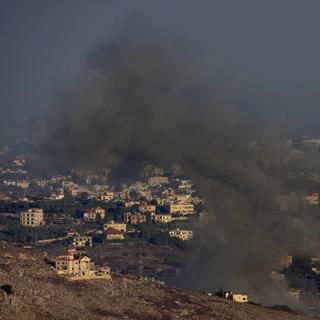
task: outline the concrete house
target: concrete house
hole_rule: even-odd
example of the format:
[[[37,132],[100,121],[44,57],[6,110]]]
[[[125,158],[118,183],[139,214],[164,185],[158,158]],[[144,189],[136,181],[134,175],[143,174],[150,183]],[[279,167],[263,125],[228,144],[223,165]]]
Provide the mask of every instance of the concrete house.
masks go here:
[[[107,240],[124,240],[124,233],[121,231],[117,229],[112,228],[108,228],[106,231],[106,236]]]
[[[97,217],[97,215],[101,215],[100,216],[103,220],[105,217],[105,209],[99,207],[97,208],[92,208],[85,211],[83,217],[85,221],[95,221]]]
[[[97,278],[111,280],[110,268],[106,267],[96,268],[94,264],[88,256],[84,254],[78,254],[74,246],[70,246],[67,250],[65,255],[60,255],[55,261],[55,268],[56,272],[60,275],[65,276],[70,280],[87,280]]]
[[[82,248],[86,246],[92,246],[92,236],[87,236],[75,235],[73,238],[73,245],[78,248]]]
[[[20,213],[20,222],[23,226],[28,227],[36,227],[41,226],[44,222],[44,216],[43,209],[39,208],[34,208]]]

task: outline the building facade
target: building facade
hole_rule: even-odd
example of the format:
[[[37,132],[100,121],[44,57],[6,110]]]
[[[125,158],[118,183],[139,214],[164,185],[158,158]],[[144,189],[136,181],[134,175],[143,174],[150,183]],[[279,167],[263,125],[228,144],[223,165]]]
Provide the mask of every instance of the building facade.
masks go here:
[[[170,205],[170,214],[177,213],[184,215],[188,215],[196,213],[195,212],[194,205],[192,204],[174,204]]]
[[[71,280],[85,280],[95,278],[107,279],[111,279],[111,273],[109,267],[104,267],[96,268],[94,264],[88,256],[83,254],[78,254],[74,246],[70,246],[67,250],[65,255],[59,256],[55,261],[55,269],[58,274],[67,277]]]
[[[155,222],[168,223],[172,221],[172,216],[169,214],[155,214],[154,217],[153,216]]]
[[[107,240],[124,240],[124,233],[121,231],[117,229],[112,228],[108,228],[106,231],[106,236]]]
[[[118,230],[124,233],[126,232],[126,224],[124,223],[116,223],[112,221],[113,222],[108,223],[103,226],[104,230],[106,230],[110,228]]]
[[[147,218],[146,214],[136,213],[125,212],[124,215],[124,219],[125,223],[132,224],[137,224],[146,223],[147,219]]]
[[[85,255],[77,255],[75,246],[70,246],[67,251],[65,255],[62,255],[57,258],[55,262],[55,269],[60,275],[73,276],[79,276],[77,277],[86,276],[93,276],[95,271],[91,267],[91,261],[89,257]]]
[[[73,245],[78,248],[81,248],[87,246],[92,246],[92,236],[87,236],[75,235],[73,238]]]
[[[20,213],[20,222],[23,226],[28,227],[36,227],[41,226],[44,222],[44,216],[43,209],[39,208],[34,208]]]
[[[105,209],[99,207],[97,208],[92,208],[85,211],[83,216],[85,221],[95,221],[98,215],[103,219],[105,218]]]
[[[149,177],[148,182],[149,185],[157,185],[168,184],[169,182],[169,181],[168,177],[164,176],[151,176],[153,177]]]
[[[174,230],[170,230],[169,232],[169,236],[171,237],[175,237],[180,239],[184,241],[187,241],[192,239],[193,237],[193,231],[191,230],[185,230],[178,229]]]

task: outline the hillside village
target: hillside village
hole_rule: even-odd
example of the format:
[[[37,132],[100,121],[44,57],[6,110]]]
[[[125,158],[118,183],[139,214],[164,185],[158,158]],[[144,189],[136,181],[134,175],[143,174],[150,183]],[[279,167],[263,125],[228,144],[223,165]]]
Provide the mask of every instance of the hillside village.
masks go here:
[[[1,169],[2,177],[2,192],[0,196],[4,209],[8,210],[8,217],[14,218],[19,216],[20,224],[25,227],[56,226],[64,224],[69,219],[69,225],[76,224],[88,225],[98,223],[105,226],[101,229],[112,237],[124,238],[126,231],[126,227],[119,228],[118,223],[132,226],[129,232],[134,232],[134,226],[141,224],[168,224],[175,221],[179,222],[188,221],[192,218],[198,217],[202,210],[203,199],[199,195],[191,180],[178,175],[177,171],[165,173],[163,169],[152,166],[145,166],[144,170],[145,182],[140,181],[130,184],[123,184],[116,186],[107,184],[107,175],[85,174],[76,171],[67,176],[63,175],[53,176],[49,179],[39,178],[30,179],[25,168],[26,158],[18,156],[13,159],[5,162],[6,169]],[[85,204],[82,211],[77,206],[76,200]],[[181,232],[174,232],[174,236],[185,240],[185,236],[179,236]],[[192,230],[187,230],[189,235],[187,239],[191,239]],[[72,211],[66,213],[63,207]],[[11,176],[10,180],[2,176]],[[115,231],[121,231],[122,235]],[[176,231],[177,228],[169,230]]]
[[[199,235],[209,216],[205,200],[198,189],[196,182],[186,175],[180,166],[175,164],[168,168],[147,164],[137,175],[136,181],[125,183],[111,183],[110,170],[103,168],[94,172],[87,170],[73,170],[61,173],[41,174],[35,171],[28,153],[20,155],[3,146],[0,159],[0,240],[7,242],[40,249],[56,257],[56,270],[62,277],[89,279],[97,277],[108,279],[112,277],[112,273],[119,275],[132,274],[141,278],[153,279],[171,284],[176,283],[185,265],[188,249]],[[302,140],[300,146],[291,141],[288,146],[290,151],[282,161],[301,163],[301,169],[295,169],[287,173],[288,183],[293,186],[290,191],[274,194],[273,207],[276,212],[293,216],[304,211],[308,215],[317,215],[320,211],[320,182],[317,171],[312,169],[312,162],[320,158],[313,140]],[[314,251],[307,257],[299,255],[299,250],[292,252],[283,250],[280,259],[273,262],[273,268],[270,272],[270,280],[289,285],[288,294],[294,301],[303,301],[317,295],[315,288],[320,282],[320,252]],[[260,158],[267,163],[280,160],[269,158],[262,153]],[[261,147],[256,141],[251,147],[256,151]],[[297,186],[305,185],[304,189],[298,189]]]

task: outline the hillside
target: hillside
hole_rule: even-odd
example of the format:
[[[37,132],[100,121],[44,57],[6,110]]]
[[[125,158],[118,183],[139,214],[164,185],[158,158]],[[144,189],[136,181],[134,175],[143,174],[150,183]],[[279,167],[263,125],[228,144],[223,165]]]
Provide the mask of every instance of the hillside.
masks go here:
[[[0,320],[15,320],[52,319],[58,320],[67,319],[134,319],[138,320],[149,319],[211,319],[226,320],[237,319],[242,320],[246,319],[273,320],[303,320],[310,319],[304,316],[256,306],[248,304],[242,304],[204,295],[200,293],[190,291],[128,277],[113,276],[113,280],[109,281],[95,280],[84,282],[68,282],[57,276],[46,262],[42,253],[33,249],[24,249],[0,242],[0,287],[7,284],[12,286],[13,293],[9,295],[0,290]]]

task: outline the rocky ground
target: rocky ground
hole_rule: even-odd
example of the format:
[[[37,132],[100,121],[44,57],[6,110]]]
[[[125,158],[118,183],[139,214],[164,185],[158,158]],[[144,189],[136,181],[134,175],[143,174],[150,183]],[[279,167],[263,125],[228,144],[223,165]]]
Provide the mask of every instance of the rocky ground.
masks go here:
[[[0,319],[13,320],[53,319],[57,320],[84,319],[134,319],[138,320],[151,319],[184,319],[251,320],[306,320],[310,318],[298,313],[286,312],[257,306],[249,304],[242,304],[202,294],[152,282],[139,280],[135,278],[114,276],[111,281],[93,280],[82,282],[69,282],[57,276],[48,263],[48,259],[40,252],[33,249],[25,249],[4,243],[0,243],[0,286],[11,285],[13,292],[9,295],[0,289]]]

